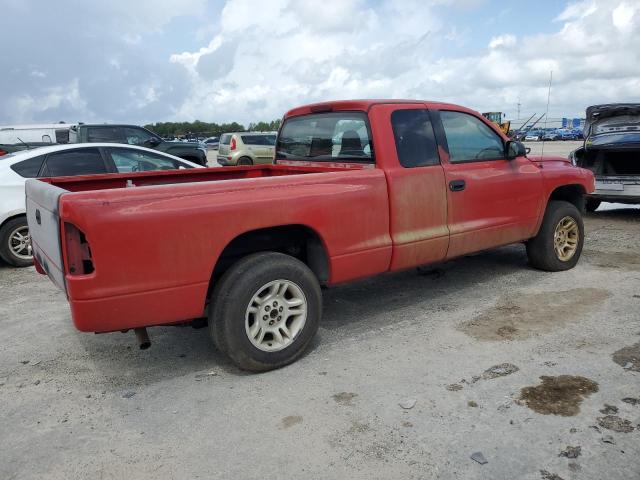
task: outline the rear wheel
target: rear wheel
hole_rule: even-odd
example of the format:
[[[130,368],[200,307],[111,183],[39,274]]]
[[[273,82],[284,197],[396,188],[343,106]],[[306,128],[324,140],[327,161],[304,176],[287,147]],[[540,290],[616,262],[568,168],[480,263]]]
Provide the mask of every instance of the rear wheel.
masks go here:
[[[12,266],[23,267],[33,265],[32,249],[28,226],[26,217],[23,216],[12,219],[6,222],[0,229],[0,257]]]
[[[547,207],[540,230],[537,235],[526,243],[527,255],[532,266],[539,269],[549,271],[559,271],[571,269],[577,264],[582,250],[584,239],[584,229],[582,217],[578,209],[571,203],[564,201],[550,201]]]
[[[257,372],[279,368],[296,360],[305,350],[318,329],[322,307],[320,286],[316,277],[304,263],[290,256],[273,252],[263,252],[250,255],[234,264],[224,275],[212,294],[209,327],[214,343],[242,369]]]
[[[242,166],[249,166],[253,165],[253,162],[251,158],[247,157],[242,157],[238,160],[237,165]]]
[[[601,202],[602,201],[591,198],[586,198],[585,203],[585,207],[587,212],[593,212],[600,206]]]

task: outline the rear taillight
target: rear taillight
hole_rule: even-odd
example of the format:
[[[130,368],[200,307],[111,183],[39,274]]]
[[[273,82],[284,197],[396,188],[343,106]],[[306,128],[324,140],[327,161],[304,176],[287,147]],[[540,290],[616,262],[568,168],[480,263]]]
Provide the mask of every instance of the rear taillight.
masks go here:
[[[94,269],[90,247],[85,234],[72,224],[65,222],[64,227],[67,264],[67,272],[71,275],[83,275],[93,273]]]
[[[230,150],[232,151],[236,150],[237,147],[236,138],[234,137],[231,138],[230,146]]]
[[[2,149],[0,149],[0,156],[3,156],[7,154],[8,152]]]

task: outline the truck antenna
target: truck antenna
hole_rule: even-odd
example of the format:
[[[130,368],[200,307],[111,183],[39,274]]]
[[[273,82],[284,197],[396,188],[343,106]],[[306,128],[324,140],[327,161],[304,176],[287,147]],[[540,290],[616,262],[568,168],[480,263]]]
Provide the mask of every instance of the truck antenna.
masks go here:
[[[544,131],[545,133],[543,133],[542,141],[541,156],[545,155],[544,154],[544,145],[545,143],[544,136],[546,133],[546,129],[548,116],[550,97],[551,88],[552,82],[552,75],[553,71],[551,69],[550,74],[548,92],[546,111],[545,115],[544,126]]]

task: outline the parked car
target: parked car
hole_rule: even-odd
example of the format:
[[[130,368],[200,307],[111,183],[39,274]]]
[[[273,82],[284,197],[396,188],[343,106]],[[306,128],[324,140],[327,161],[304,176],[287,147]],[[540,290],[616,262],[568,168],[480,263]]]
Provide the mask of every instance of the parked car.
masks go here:
[[[219,137],[210,137],[206,138],[203,142],[206,147],[208,150],[213,149],[218,149],[219,147]]]
[[[555,141],[560,139],[560,134],[556,131],[547,131],[549,132],[545,132],[542,136],[542,140],[549,141]]]
[[[578,263],[584,239],[583,194],[593,192],[593,173],[571,165],[567,158],[527,156],[524,145],[510,140],[481,114],[457,105],[439,103],[358,100],[321,103],[296,108],[286,113],[278,136],[274,164],[245,169],[224,168],[127,176],[134,189],[105,177],[28,180],[26,188],[28,219],[32,234],[36,268],[66,292],[75,326],[83,332],[115,332],[134,328],[141,347],[149,347],[146,326],[177,324],[208,315],[208,327],[214,343],[242,369],[260,371],[281,367],[300,357],[317,331],[322,311],[321,285],[329,286],[386,272],[439,262],[503,245],[525,242],[530,265],[546,271],[568,270]],[[341,144],[334,149],[333,139],[340,131]]]
[[[206,147],[197,142],[180,142],[166,141],[158,135],[142,127],[134,125],[119,125],[103,124],[99,125],[79,124],[70,130],[70,143],[91,143],[95,142],[104,143],[117,143],[141,146],[149,148],[175,156],[203,166],[207,166]]]
[[[542,140],[543,133],[542,132],[537,130],[527,132],[524,138],[525,141],[537,141]]]
[[[25,180],[28,178],[119,173],[148,172],[153,170],[184,169],[199,167],[198,165],[170,155],[140,147],[108,144],[69,144],[43,147],[39,149],[19,152],[0,157],[0,257],[11,265],[19,267],[33,265],[30,239],[25,212]]]
[[[221,166],[267,164],[273,162],[276,134],[273,132],[237,132],[223,134],[220,138],[217,160]]]
[[[595,175],[595,191],[587,194],[586,207],[587,211],[595,211],[603,201],[630,204],[640,203],[640,103],[631,103],[627,104],[608,104],[589,106],[586,111],[585,138],[583,146],[570,153],[569,157],[573,164],[591,170]]]

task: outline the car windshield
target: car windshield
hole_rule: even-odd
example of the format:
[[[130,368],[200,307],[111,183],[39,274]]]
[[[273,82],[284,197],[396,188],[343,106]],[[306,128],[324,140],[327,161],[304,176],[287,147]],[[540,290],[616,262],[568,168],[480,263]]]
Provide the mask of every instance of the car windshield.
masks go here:
[[[367,116],[363,112],[342,112],[321,113],[289,118],[285,122],[277,139],[276,154],[276,159],[301,159],[317,161],[327,161],[344,160],[366,162],[371,162],[373,158]]]

